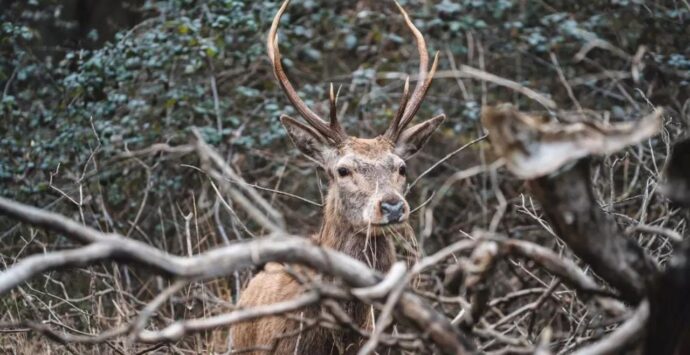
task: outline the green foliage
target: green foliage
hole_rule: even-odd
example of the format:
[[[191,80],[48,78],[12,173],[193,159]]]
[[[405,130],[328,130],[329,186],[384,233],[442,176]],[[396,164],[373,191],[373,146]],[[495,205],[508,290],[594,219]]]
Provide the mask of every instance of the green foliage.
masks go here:
[[[133,28],[125,28],[97,49],[61,49],[36,54],[45,33],[33,27],[30,18],[49,18],[55,25],[70,28],[75,24],[60,17],[59,5],[47,0],[36,1],[23,5],[16,5],[2,15],[0,46],[0,81],[6,85],[0,103],[3,124],[0,142],[0,194],[14,196],[46,191],[46,183],[58,164],[77,175],[97,147],[100,159],[111,159],[126,149],[137,150],[159,142],[182,144],[190,140],[188,127],[197,126],[212,144],[242,150],[271,147],[285,136],[277,119],[280,114],[295,114],[274,82],[265,53],[264,37],[279,3],[274,1],[193,0],[145,1],[140,10],[145,20]],[[466,0],[454,1],[441,0],[435,3],[404,1],[418,27],[425,33],[431,50],[443,50],[441,69],[448,68],[445,53],[464,58],[471,49],[476,60],[478,43],[483,46],[489,71],[522,81],[527,85],[556,96],[563,92],[557,80],[543,81],[543,65],[550,65],[549,52],[555,52],[559,58],[570,58],[592,40],[605,40],[633,55],[641,45],[647,45],[651,60],[659,67],[677,71],[690,70],[690,51],[683,38],[687,36],[690,10],[683,6],[647,6],[639,1],[535,2]],[[339,102],[350,105],[343,120],[348,127],[361,127],[360,119],[372,120],[374,128],[383,127],[395,110],[400,84],[381,81],[377,74],[389,71],[415,72],[416,63],[410,37],[391,3],[376,3],[355,13],[349,4],[331,1],[296,1],[284,17],[280,35],[285,64],[306,102],[324,113],[327,82],[344,85]],[[451,117],[449,128],[459,133],[477,125],[480,106],[478,86],[470,88],[475,94],[463,99],[452,81],[436,81],[429,102],[419,115],[432,114],[430,107],[441,108]],[[600,50],[593,53],[608,65],[627,70],[625,61]],[[571,66],[566,60],[563,64],[569,77],[588,73],[587,66]],[[164,186],[178,175],[159,177],[154,186]],[[84,41],[99,41],[99,32],[90,29]],[[591,108],[608,107],[606,101],[592,100]],[[124,178],[114,171],[109,179]],[[677,84],[687,89],[687,79]],[[515,57],[525,58],[516,66]],[[468,44],[468,38],[480,41]]]

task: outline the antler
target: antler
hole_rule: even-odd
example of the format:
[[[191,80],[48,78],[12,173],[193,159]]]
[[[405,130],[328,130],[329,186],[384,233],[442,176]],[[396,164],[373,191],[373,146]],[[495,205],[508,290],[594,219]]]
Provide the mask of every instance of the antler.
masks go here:
[[[309,125],[326,138],[330,140],[335,144],[343,142],[347,137],[347,135],[339,123],[336,115],[335,108],[337,98],[333,91],[333,87],[331,83],[329,97],[331,106],[330,125],[323,120],[302,101],[294,88],[289,81],[282,65],[278,44],[277,31],[280,20],[288,5],[291,0],[285,0],[274,18],[268,35],[267,44],[268,53],[273,65],[274,73],[285,93],[295,108],[306,121]]]
[[[428,67],[429,58],[426,43],[422,34],[412,22],[408,14],[396,0],[396,5],[403,16],[406,24],[414,35],[420,57],[419,72],[415,88],[411,95],[409,95],[409,76],[406,81],[399,109],[389,127],[383,135],[393,142],[396,142],[404,128],[411,122],[418,110],[425,96],[430,85],[437,67],[438,59],[438,52],[436,53],[430,71]]]

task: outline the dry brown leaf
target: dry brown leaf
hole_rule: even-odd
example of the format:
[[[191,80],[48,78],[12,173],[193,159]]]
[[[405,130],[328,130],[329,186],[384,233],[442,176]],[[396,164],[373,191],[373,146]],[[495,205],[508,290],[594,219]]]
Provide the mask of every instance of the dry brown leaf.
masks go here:
[[[482,111],[482,123],[489,133],[489,137],[495,152],[506,160],[507,167],[517,176],[523,179],[531,179],[551,173],[568,163],[591,154],[611,154],[629,145],[634,144],[657,134],[662,126],[662,110],[659,109],[637,121],[606,125],[595,122],[560,123],[522,113],[509,104],[505,104],[492,107],[485,107]]]

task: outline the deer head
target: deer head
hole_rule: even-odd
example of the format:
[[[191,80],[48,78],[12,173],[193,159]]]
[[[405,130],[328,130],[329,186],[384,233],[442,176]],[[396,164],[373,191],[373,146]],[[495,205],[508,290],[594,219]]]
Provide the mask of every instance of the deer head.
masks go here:
[[[431,83],[438,61],[437,53],[430,70],[426,43],[420,31],[416,28],[403,8],[395,2],[415,38],[420,58],[419,73],[414,91],[409,94],[409,77],[405,82],[401,102],[396,114],[385,133],[375,138],[362,138],[349,136],[340,124],[336,115],[337,97],[332,84],[329,91],[330,109],[330,123],[323,120],[302,101],[288,79],[282,65],[278,46],[277,31],[280,19],[289,4],[287,0],[282,5],[275,17],[268,35],[267,45],[275,76],[292,104],[304,119],[306,124],[285,115],[280,118],[290,138],[300,151],[319,164],[329,177],[329,189],[326,205],[326,219],[335,219],[334,223],[356,232],[366,230],[368,234],[375,234],[384,227],[394,227],[407,222],[410,208],[403,195],[406,176],[405,161],[421,149],[446,116],[440,115],[408,128],[419,108]]]

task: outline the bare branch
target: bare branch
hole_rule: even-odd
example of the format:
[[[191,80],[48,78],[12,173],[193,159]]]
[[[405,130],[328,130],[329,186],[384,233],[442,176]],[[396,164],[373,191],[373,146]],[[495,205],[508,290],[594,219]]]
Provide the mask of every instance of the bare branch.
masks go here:
[[[524,95],[540,104],[546,108],[554,111],[557,107],[556,102],[551,99],[546,95],[538,92],[515,81],[492,74],[483,70],[466,65],[460,65],[460,68],[455,70],[443,70],[439,71],[435,74],[435,78],[469,78],[492,83],[496,85],[504,87]],[[405,79],[406,75],[401,73],[386,73],[383,78],[393,79],[396,78]],[[420,80],[421,77],[413,76],[411,80]]]
[[[382,298],[389,294],[389,293],[395,286],[403,281],[407,271],[407,268],[404,262],[396,262],[388,272],[383,280],[379,283],[370,287],[360,288],[355,288],[351,290],[352,294],[361,299],[368,299],[373,300]]]
[[[88,265],[110,258],[119,261],[130,261],[151,267],[157,271],[184,279],[206,279],[231,274],[235,271],[273,261],[278,262],[302,264],[325,273],[341,278],[352,287],[370,287],[380,282],[381,276],[361,262],[339,252],[317,246],[306,239],[283,234],[236,244],[188,257],[174,256],[140,242],[113,234],[105,234],[91,228],[80,225],[60,215],[28,206],[0,197],[0,213],[28,223],[61,233],[79,242],[92,244],[76,251],[56,252],[30,257],[28,263],[20,262],[0,273],[0,295],[5,293],[22,282],[26,281],[42,272],[78,265]],[[448,319],[423,302],[420,298],[409,292],[404,292],[395,310],[419,329],[425,330],[442,351],[449,354],[461,354],[467,352],[474,347],[458,330],[453,327]],[[166,336],[179,333],[179,325],[170,329]]]
[[[595,343],[582,348],[575,352],[574,355],[593,355],[616,354],[623,352],[626,348],[635,343],[640,341],[645,332],[645,326],[649,316],[649,303],[643,300],[639,305],[633,316],[615,330],[610,334],[601,340]]]
[[[552,173],[571,162],[590,155],[610,154],[630,145],[640,142],[657,134],[663,123],[662,110],[658,109],[637,121],[606,125],[595,122],[581,122],[566,124],[522,113],[509,104],[486,107],[482,109],[482,123],[489,132],[492,146],[497,154],[506,159],[507,167],[517,176],[524,179],[532,179]]]
[[[589,264],[596,273],[618,290],[621,298],[626,301],[635,304],[642,300],[651,281],[658,273],[656,264],[635,241],[628,238],[624,235],[613,218],[602,211],[595,199],[591,184],[588,159],[583,159],[567,170],[557,175],[544,177],[529,181],[530,187],[543,206],[546,215],[552,223],[557,234],[582,259]]]
[[[314,304],[320,300],[320,295],[316,292],[307,292],[291,300],[243,310],[239,310],[229,313],[211,317],[178,321],[169,325],[163,329],[158,331],[149,331],[145,330],[137,335],[137,339],[143,342],[152,343],[164,341],[169,342],[175,341],[190,333],[221,327],[266,316],[279,315],[302,308],[309,305]]]
[[[625,301],[635,304],[644,298],[646,288],[658,272],[656,265],[641,247],[624,235],[613,218],[602,211],[594,196],[587,157],[592,154],[608,154],[652,136],[658,132],[662,123],[661,109],[636,122],[607,126],[591,123],[562,124],[555,122],[547,122],[519,112],[510,105],[502,105],[494,108],[484,108],[482,115],[482,121],[489,131],[492,145],[497,154],[505,160],[509,169],[519,177],[529,179],[529,185],[537,198],[541,203],[558,236],[584,261],[591,265],[593,270],[619,291]]]
[[[560,256],[551,250],[530,242],[522,240],[510,239],[491,239],[499,242],[504,252],[510,254],[527,258],[532,260],[550,272],[559,277],[566,283],[577,289],[586,293],[596,294],[610,296],[615,296],[603,289],[571,260]]]

